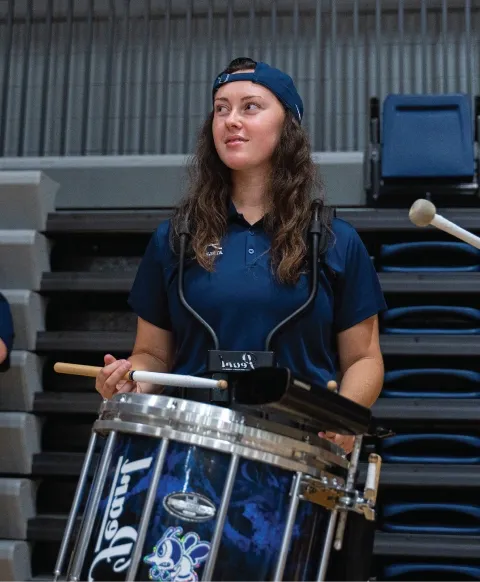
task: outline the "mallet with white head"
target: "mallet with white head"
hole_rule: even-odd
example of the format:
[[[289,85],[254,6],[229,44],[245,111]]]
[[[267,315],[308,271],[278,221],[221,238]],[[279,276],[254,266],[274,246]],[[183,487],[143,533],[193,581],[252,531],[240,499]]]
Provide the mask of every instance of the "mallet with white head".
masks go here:
[[[430,225],[434,226],[445,232],[471,245],[476,248],[480,249],[480,237],[479,237],[460,227],[436,213],[436,208],[433,203],[425,199],[417,199],[411,207],[409,213],[409,217],[412,223],[420,227],[424,227]]]

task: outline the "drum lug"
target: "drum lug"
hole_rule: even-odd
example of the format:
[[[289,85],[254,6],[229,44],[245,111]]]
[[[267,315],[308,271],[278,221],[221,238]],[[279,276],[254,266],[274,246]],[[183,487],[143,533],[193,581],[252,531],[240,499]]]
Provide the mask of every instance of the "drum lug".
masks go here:
[[[301,490],[301,498],[331,510],[337,509],[340,497],[343,495],[344,490],[339,484],[337,478],[327,476],[323,475],[319,478],[314,478],[310,476],[306,475],[303,480]]]
[[[376,454],[370,454],[367,475],[363,495],[353,488],[351,481],[345,485],[339,481],[336,477],[323,475],[319,478],[314,478],[310,476],[304,476],[301,491],[301,497],[306,500],[324,507],[330,510],[337,510],[345,515],[349,510],[363,515],[369,521],[374,521],[376,516],[375,507],[378,489],[381,465],[381,457]]]

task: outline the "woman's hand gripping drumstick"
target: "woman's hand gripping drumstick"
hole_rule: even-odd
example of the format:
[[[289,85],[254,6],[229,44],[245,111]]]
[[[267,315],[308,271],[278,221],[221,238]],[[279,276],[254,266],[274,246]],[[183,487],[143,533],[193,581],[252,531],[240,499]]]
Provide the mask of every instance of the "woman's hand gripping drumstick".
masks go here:
[[[104,367],[91,366],[59,362],[55,363],[54,369],[57,373],[73,375],[78,375],[95,378],[95,388],[101,395],[104,399],[110,399],[114,394],[132,392],[141,392],[140,385],[135,381],[130,379],[129,375],[132,366],[131,362],[122,359],[118,360],[110,354],[104,355]]]
[[[124,360],[117,360],[108,353],[104,358],[105,364],[104,368],[59,362],[54,365],[54,370],[58,373],[96,377],[96,389],[104,398],[109,399],[116,393],[137,392],[142,392],[141,384],[145,383],[162,386],[171,386],[191,388],[225,389],[229,386],[225,380],[214,380],[183,375],[135,370],[131,370],[131,362]]]
[[[118,360],[108,353],[104,357],[105,366],[97,371],[96,377],[95,388],[104,398],[109,399],[115,394],[118,393],[141,392],[139,384],[135,381],[129,380],[129,375],[132,365],[128,360]]]

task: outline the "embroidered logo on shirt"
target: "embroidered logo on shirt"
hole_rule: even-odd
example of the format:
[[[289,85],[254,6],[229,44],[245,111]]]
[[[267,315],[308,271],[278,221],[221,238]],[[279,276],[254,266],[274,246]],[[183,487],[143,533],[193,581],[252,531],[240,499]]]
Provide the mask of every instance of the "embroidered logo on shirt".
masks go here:
[[[223,248],[219,245],[221,244],[213,243],[206,246],[206,256],[216,256],[223,255]]]

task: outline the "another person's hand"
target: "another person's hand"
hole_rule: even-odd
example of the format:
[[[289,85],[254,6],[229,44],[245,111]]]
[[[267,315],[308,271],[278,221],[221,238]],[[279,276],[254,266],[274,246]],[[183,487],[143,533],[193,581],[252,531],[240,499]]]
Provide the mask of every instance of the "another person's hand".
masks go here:
[[[114,395],[118,393],[137,392],[137,383],[123,379],[125,375],[131,368],[131,363],[127,360],[117,360],[112,355],[108,354],[103,357],[105,365],[101,370],[97,376],[95,386],[96,390],[106,399],[110,399]]]
[[[343,448],[347,454],[352,452],[355,439],[355,436],[351,435],[345,435],[339,434],[332,432],[329,431],[317,433],[322,438],[324,438],[337,445]]]
[[[5,343],[1,338],[0,340],[0,364],[1,364],[7,359],[8,355],[8,349]]]

